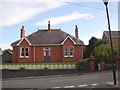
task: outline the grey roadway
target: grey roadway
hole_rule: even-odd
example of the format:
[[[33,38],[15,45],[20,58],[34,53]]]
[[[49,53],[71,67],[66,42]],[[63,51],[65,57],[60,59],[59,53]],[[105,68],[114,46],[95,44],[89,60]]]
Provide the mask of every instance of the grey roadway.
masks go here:
[[[90,88],[95,88],[102,87],[107,84],[110,83],[112,83],[113,79],[112,78],[112,71],[108,71],[106,72],[99,72],[89,73],[81,75],[71,75],[55,76],[42,77],[28,78],[19,78],[15,79],[3,80],[2,84],[2,88],[39,88],[43,89],[48,88],[80,88],[84,87],[85,89],[85,87]]]

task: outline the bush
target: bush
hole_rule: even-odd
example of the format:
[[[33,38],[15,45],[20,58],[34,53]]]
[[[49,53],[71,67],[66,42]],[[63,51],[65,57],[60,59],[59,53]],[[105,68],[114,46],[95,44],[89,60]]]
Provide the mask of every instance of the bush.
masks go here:
[[[77,69],[77,70],[82,71],[89,71],[89,69],[90,65],[89,67],[90,63],[88,59],[87,61],[80,61],[76,63]]]

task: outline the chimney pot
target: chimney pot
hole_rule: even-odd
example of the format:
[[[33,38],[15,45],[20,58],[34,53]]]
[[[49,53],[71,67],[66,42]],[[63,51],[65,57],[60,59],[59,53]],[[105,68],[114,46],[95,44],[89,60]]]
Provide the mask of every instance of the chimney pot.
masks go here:
[[[20,38],[21,38],[25,37],[25,33],[24,26],[22,26],[21,30],[21,34]]]
[[[78,38],[78,28],[76,24],[75,27],[75,37]]]
[[[24,29],[24,26],[22,26],[22,29]]]
[[[50,31],[50,21],[48,21],[48,31]]]

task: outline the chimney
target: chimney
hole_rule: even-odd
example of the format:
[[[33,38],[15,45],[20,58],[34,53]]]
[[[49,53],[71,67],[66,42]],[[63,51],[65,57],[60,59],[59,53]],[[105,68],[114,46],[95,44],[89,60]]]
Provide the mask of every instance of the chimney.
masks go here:
[[[21,31],[21,33],[20,38],[21,38],[25,37],[25,33],[24,26],[22,26]]]
[[[48,31],[50,31],[50,21],[48,21]]]
[[[78,28],[76,24],[75,27],[75,37],[78,38]]]

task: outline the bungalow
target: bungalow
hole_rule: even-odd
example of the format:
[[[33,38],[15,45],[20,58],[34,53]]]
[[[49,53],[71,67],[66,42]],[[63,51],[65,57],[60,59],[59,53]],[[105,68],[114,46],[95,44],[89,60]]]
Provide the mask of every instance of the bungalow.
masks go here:
[[[24,27],[23,25],[21,31],[20,39],[12,43],[11,45],[13,48],[13,54],[12,59],[13,57],[13,63],[22,62],[75,62],[82,59],[83,57],[83,47],[84,43],[78,37],[78,28],[76,24],[75,29],[75,37],[71,35],[70,34],[65,32],[60,29],[51,29],[50,26],[50,21],[48,21],[48,29],[45,29],[39,30],[31,34],[32,35],[25,36],[25,32]]]

